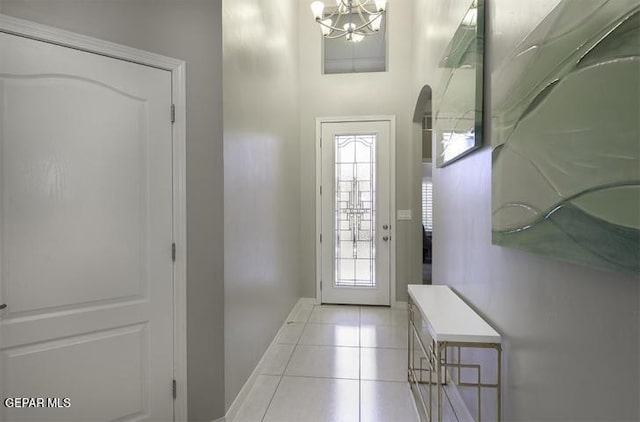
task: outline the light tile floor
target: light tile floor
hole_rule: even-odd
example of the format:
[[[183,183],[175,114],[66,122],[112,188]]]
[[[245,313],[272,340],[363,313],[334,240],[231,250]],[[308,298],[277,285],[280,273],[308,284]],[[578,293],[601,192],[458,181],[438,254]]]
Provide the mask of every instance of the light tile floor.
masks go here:
[[[235,422],[413,422],[418,420],[407,380],[407,310],[359,306],[315,306],[307,305],[299,308],[282,330],[277,341],[263,361],[256,382],[236,415]]]

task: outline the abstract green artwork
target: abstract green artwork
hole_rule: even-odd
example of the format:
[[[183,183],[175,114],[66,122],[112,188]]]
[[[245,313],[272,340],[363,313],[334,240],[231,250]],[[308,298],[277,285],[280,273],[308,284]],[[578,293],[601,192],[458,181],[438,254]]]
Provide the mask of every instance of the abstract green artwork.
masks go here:
[[[640,5],[637,0],[562,0],[492,75],[493,96],[492,137],[493,154],[492,171],[492,227],[494,244],[518,248],[604,269],[640,274]]]

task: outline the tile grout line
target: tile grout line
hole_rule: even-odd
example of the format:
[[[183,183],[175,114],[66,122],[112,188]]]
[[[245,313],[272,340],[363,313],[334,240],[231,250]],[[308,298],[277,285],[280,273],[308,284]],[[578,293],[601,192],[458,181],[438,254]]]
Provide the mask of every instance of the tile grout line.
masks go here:
[[[331,377],[325,376],[299,375],[294,375],[288,374],[284,376],[291,378],[304,378],[313,379],[328,380],[326,379],[335,380],[359,381],[358,378]],[[407,381],[390,380],[380,379],[364,379],[361,381],[365,381],[373,383],[380,383],[401,384],[407,384]],[[275,375],[263,374],[269,376],[277,377],[280,375]]]
[[[285,343],[278,343],[293,346],[293,347],[281,374],[274,374],[279,377],[273,393],[260,420],[264,422],[285,376],[293,378],[320,379],[331,380],[335,381],[340,379],[358,381],[358,422],[363,422],[363,376],[362,353],[366,350],[378,349],[385,350],[406,350],[405,348],[389,347],[380,347],[375,345],[372,347],[367,347],[363,346],[363,323],[364,325],[363,307],[359,306],[357,310],[358,322],[352,325],[358,329],[357,346],[341,346],[333,344],[304,344],[303,336],[307,328],[315,324],[338,325],[342,325],[338,322],[321,323],[317,321],[312,321],[312,315],[322,309],[321,305],[312,305],[310,311],[305,319],[300,321],[301,328],[295,342]],[[358,378],[346,378],[331,376],[289,375],[286,372],[293,359],[293,357],[300,347],[316,347],[358,349]],[[407,385],[407,381],[393,380],[372,379],[368,381],[375,385],[379,383],[384,384]],[[366,325],[380,326],[379,325],[387,326],[384,322],[381,324],[372,322]],[[285,321],[285,325],[288,322],[298,322],[296,321]],[[395,325],[389,324],[390,327]]]
[[[357,380],[353,378],[329,377],[302,375],[287,375],[286,372],[299,346],[324,347],[341,348],[357,348],[358,352],[358,413],[358,421],[362,422],[363,415],[362,412],[363,408],[362,395],[363,388],[362,367],[362,354],[364,350],[375,349],[402,350],[392,347],[363,347],[363,333],[362,329],[363,325],[363,308],[358,305],[358,321],[354,326],[358,328],[358,346],[321,345],[305,344],[301,343],[303,335],[308,327],[315,324],[321,324],[317,321],[312,321],[313,312],[318,310],[322,307],[318,305],[313,305],[305,320],[300,321],[302,326],[300,333],[295,342],[280,344],[287,344],[293,347],[282,372],[279,376],[278,382],[262,416],[260,420],[264,422],[281,384],[285,376],[296,378],[323,379],[337,380],[341,379],[350,380],[348,379]],[[407,381],[391,380],[369,380],[373,382],[400,384],[405,384]],[[331,322],[327,325],[339,325],[341,323]],[[374,323],[369,324],[377,326],[380,324]],[[382,325],[388,325],[383,323]]]
[[[263,422],[276,394],[285,375],[286,370],[298,346],[301,336],[304,331],[313,311],[314,305],[311,312],[305,320],[303,327],[297,340],[286,364],[281,375],[280,376],[277,384],[273,394],[270,400],[260,421]],[[285,324],[289,323],[285,320]]]
[[[360,346],[349,345],[345,345],[325,344],[317,344],[305,343],[301,343],[300,346],[307,347],[314,347],[323,348],[321,347],[330,348],[342,348],[355,349],[359,349]]]
[[[286,376],[290,378],[306,378],[310,379],[331,380],[338,380],[357,381],[360,379],[356,378],[352,378],[338,377],[328,376],[306,375],[297,375],[287,374],[283,376]],[[388,382],[399,382],[397,381],[385,381]]]

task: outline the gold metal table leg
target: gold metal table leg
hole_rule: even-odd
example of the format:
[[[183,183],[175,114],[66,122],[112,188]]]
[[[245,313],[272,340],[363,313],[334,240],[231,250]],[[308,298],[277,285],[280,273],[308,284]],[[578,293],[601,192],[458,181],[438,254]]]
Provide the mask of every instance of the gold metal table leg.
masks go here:
[[[502,418],[502,403],[501,384],[502,386],[501,379],[502,365],[501,361],[502,349],[501,345],[497,345],[497,378],[496,382],[497,386],[497,422],[501,422]]]
[[[460,387],[477,387],[477,422],[482,421],[482,388],[496,388],[496,418],[497,422],[502,422],[502,345],[498,343],[464,342],[438,342],[434,340],[430,333],[423,333],[429,341],[425,347],[424,340],[417,328],[415,319],[422,316],[416,314],[415,304],[409,299],[408,306],[408,372],[407,376],[417,404],[429,422],[443,421],[443,401],[445,394],[444,385],[454,384]],[[481,365],[463,361],[461,354],[461,348],[480,349],[494,349],[496,353],[497,364],[496,369],[496,383],[482,382],[482,376]],[[477,369],[477,382],[466,382],[462,380],[461,368]],[[447,347],[457,350],[457,361],[455,350],[451,350],[451,362]],[[433,387],[436,387],[435,396],[436,406],[433,405],[434,399]],[[417,352],[421,352],[421,356],[416,356]],[[451,374],[445,374],[451,368]]]

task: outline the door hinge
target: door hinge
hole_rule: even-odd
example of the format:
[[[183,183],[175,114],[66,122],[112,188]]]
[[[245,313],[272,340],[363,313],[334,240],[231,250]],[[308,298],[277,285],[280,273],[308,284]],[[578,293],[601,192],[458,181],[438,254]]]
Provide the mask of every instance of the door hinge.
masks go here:
[[[175,262],[176,260],[176,242],[172,243],[171,248],[172,261]]]
[[[177,398],[177,383],[175,379],[172,382],[172,396],[174,400]]]
[[[320,234],[320,243],[322,243],[322,234]]]
[[[175,123],[175,104],[172,104],[171,106],[170,115],[171,119],[171,123]]]
[[[322,148],[322,138],[320,138],[320,148]]]
[[[320,291],[322,291],[323,283],[321,279],[320,282]]]
[[[320,186],[320,195],[322,195],[322,186]]]

